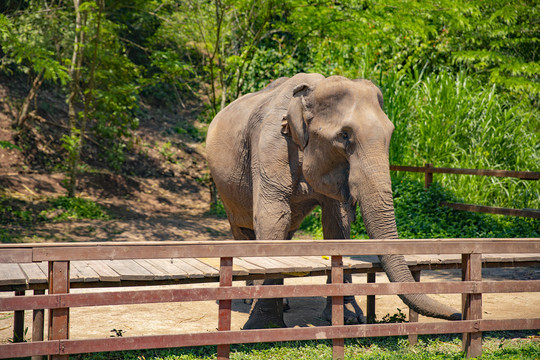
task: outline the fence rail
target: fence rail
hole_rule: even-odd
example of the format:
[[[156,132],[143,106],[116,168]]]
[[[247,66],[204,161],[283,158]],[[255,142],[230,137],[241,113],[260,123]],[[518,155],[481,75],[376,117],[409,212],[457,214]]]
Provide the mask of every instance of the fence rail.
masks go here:
[[[518,171],[500,170],[478,169],[446,168],[435,168],[431,164],[427,164],[423,167],[390,165],[390,171],[416,172],[425,174],[425,187],[429,188],[433,181],[433,173],[456,174],[482,176],[505,177],[516,178],[524,180],[540,180],[540,172]],[[540,219],[540,210],[536,209],[515,209],[467,204],[442,202],[441,205],[449,207],[456,210],[487,213],[502,215],[526,217]]]
[[[531,329],[540,328],[540,319],[482,320],[481,293],[518,292],[540,292],[540,280],[511,281],[481,281],[482,254],[519,253],[540,253],[540,239],[429,239],[424,240],[336,240],[314,241],[237,241],[194,243],[185,242],[39,244],[0,244],[0,262],[49,261],[49,294],[0,298],[0,311],[12,311],[49,309],[49,340],[0,345],[0,358],[49,355],[59,359],[67,359],[69,354],[91,352],[208,345],[218,345],[218,359],[227,359],[229,355],[229,344],[294,340],[333,339],[335,359],[344,358],[344,338],[398,335],[463,333],[463,344],[468,356],[475,357],[481,354],[481,331]],[[69,308],[74,307],[188,301],[219,300],[218,332],[174,335],[74,340],[69,340]],[[69,260],[96,260],[138,258],[202,257],[220,257],[220,286],[215,288],[203,288],[102,292],[98,293],[69,294]],[[462,293],[464,320],[452,322],[383,324],[373,325],[343,325],[343,295],[385,295],[410,293]],[[462,254],[462,282],[399,283],[381,284],[343,284],[343,255],[374,255],[378,254]],[[271,298],[284,297],[332,296],[333,326],[306,328],[275,329],[231,331],[231,300],[247,298]],[[332,284],[318,285],[296,285],[232,287],[232,269],[234,257],[263,256],[294,256],[299,255],[332,255]]]
[[[436,168],[429,164],[425,166],[421,167],[394,165],[390,165],[390,170],[395,171],[430,173],[460,174],[469,175],[503,177],[517,178],[527,180],[540,180],[540,172],[518,171],[501,170],[479,169],[448,168]]]

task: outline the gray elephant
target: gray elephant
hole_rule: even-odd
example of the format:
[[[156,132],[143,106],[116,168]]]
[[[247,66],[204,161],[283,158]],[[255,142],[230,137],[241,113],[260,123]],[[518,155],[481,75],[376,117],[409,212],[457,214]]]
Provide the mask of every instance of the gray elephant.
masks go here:
[[[280,78],[259,92],[248,94],[238,99],[217,114],[210,125],[207,137],[207,156],[211,173],[227,213],[234,239],[290,239],[303,220],[317,205],[321,206],[324,239],[348,239],[358,203],[369,237],[376,239],[398,239],[394,215],[388,155],[390,140],[394,127],[384,112],[382,94],[378,88],[367,80],[351,80],[338,76],[325,77],[319,74],[298,74],[290,78]],[[284,327],[282,299],[262,299],[255,302],[244,328],[248,329],[272,326]],[[400,295],[407,305],[419,313],[427,316],[456,320],[462,318],[459,312],[424,295]],[[413,277],[402,256],[380,256],[380,261],[390,280],[400,282],[414,282]],[[358,321],[362,314],[353,297],[345,297],[345,323]],[[328,301],[323,316],[330,320],[332,303]],[[265,280],[264,284],[278,284],[284,280]],[[351,282],[350,276],[346,276],[344,282]]]

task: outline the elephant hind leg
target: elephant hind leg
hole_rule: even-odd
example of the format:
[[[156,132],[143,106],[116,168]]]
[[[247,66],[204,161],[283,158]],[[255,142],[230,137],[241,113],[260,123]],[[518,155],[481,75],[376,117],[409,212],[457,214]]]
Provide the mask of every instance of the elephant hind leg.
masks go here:
[[[255,240],[256,238],[254,230],[248,228],[236,226],[231,225],[231,231],[235,240]],[[255,285],[257,280],[246,280],[246,286],[251,286]],[[245,304],[252,305],[253,301],[253,299],[244,299],[243,301]]]
[[[231,231],[234,239],[237,240],[255,240],[256,236],[254,230],[247,228],[234,225],[231,225]]]

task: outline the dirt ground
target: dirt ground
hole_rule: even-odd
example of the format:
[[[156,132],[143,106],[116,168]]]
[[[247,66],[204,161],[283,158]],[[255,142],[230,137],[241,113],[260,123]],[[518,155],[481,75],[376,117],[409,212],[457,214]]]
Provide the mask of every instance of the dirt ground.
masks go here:
[[[70,313],[70,338],[77,339],[110,337],[116,334],[115,330],[125,336],[172,334],[215,331],[217,327],[218,305],[212,300],[203,302],[150,304],[122,306],[109,306],[89,308],[73,308]],[[483,319],[524,318],[540,318],[540,297],[535,293],[518,293],[514,294],[483,294]],[[284,318],[288,327],[300,327],[329,325],[320,317],[327,301],[322,297],[313,298],[290,298],[291,309],[285,313]],[[510,268],[508,269],[484,269],[483,274],[485,280],[522,279],[540,279],[540,268]],[[400,308],[403,313],[408,314],[408,309],[397,296],[376,296],[376,311],[377,319],[381,319],[387,314],[396,314]],[[232,330],[240,330],[248,317],[250,307],[240,300],[234,300],[232,306]],[[460,277],[459,271],[455,270],[423,271],[421,281],[459,281]],[[0,313],[0,341],[5,344],[12,335],[12,327],[13,317],[11,313]],[[325,284],[326,277],[305,277],[285,280],[285,284]],[[457,308],[460,308],[461,296],[456,294],[449,295],[433,295],[434,298]],[[28,310],[25,315],[25,325],[31,335],[32,313]],[[135,288],[77,290],[71,292],[131,290]],[[186,288],[216,286],[216,284],[175,285]],[[364,312],[366,307],[366,297],[358,296],[357,300]],[[353,282],[365,282],[365,275],[354,275]],[[384,274],[378,274],[376,282],[384,282],[388,281]],[[420,316],[421,323],[439,320]],[[233,286],[243,286],[240,282]],[[1,296],[9,296],[5,292]]]

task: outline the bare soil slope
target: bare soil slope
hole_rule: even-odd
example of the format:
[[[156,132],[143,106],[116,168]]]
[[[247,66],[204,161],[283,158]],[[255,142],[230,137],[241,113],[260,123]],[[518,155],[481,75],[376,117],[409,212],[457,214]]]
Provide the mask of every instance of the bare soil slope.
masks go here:
[[[129,241],[166,240],[208,240],[230,238],[227,220],[207,214],[210,202],[208,183],[208,174],[204,153],[204,126],[193,120],[198,112],[195,104],[191,110],[157,108],[142,104],[143,115],[140,119],[140,126],[134,135],[133,148],[127,152],[125,162],[119,171],[112,171],[102,158],[91,135],[86,139],[86,146],[82,156],[84,167],[78,185],[78,196],[90,199],[105,207],[113,220],[102,220],[47,222],[30,220],[22,225],[5,222],[4,237],[17,241]],[[0,141],[7,141],[18,145],[21,150],[0,148],[0,196],[15,211],[31,211],[37,214],[46,204],[46,200],[67,194],[64,186],[65,176],[62,171],[65,152],[61,145],[60,139],[63,134],[67,134],[67,112],[64,99],[52,89],[44,89],[40,95],[37,109],[33,111],[22,131],[15,131],[12,125],[17,117],[17,105],[22,102],[26,90],[24,85],[13,85],[0,77]]]

